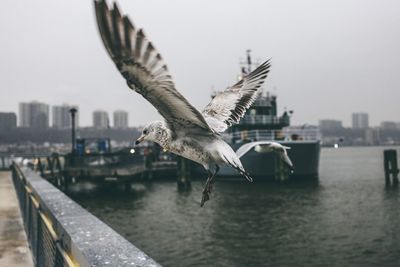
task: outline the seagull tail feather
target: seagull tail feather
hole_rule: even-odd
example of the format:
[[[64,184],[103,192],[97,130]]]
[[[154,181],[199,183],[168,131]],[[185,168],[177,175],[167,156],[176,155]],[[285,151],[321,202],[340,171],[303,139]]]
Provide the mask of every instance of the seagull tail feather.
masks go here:
[[[226,162],[227,163],[233,168],[235,169],[242,175],[250,182],[253,182],[253,178],[245,171],[239,159],[235,160],[235,159],[230,160],[224,155],[222,155]]]
[[[253,178],[249,175],[251,174],[248,174],[246,171],[238,169],[237,169],[249,182],[253,182]]]

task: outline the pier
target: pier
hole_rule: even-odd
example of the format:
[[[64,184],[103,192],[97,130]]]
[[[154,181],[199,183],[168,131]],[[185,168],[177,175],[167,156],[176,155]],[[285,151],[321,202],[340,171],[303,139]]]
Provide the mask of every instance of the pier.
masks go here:
[[[101,183],[108,180],[113,180],[124,184],[128,189],[133,182],[151,180],[159,174],[165,175],[171,173],[175,176],[177,169],[177,163],[176,159],[172,160],[155,160],[151,156],[142,155],[139,151],[134,153],[128,152],[114,152],[98,154],[88,154],[78,155],[70,154],[64,155],[54,154],[35,158],[32,168],[39,172],[42,177],[50,181],[63,191],[67,190],[69,185],[72,183],[83,181],[89,181],[95,183]]]
[[[72,200],[48,181],[39,176],[39,174],[26,167],[21,166],[14,163],[12,166],[12,178],[22,217],[23,224],[30,249],[34,266],[159,266],[159,264],[121,236],[97,218],[88,212]],[[4,175],[1,176],[2,182],[4,182]],[[8,171],[5,176],[11,175]],[[7,264],[3,266],[14,266]]]

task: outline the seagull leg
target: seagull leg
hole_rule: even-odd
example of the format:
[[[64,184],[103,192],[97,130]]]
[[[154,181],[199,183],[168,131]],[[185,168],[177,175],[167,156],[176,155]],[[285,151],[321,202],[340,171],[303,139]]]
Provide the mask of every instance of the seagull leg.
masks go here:
[[[210,199],[209,194],[209,189],[208,191],[209,184],[211,180],[211,178],[213,175],[211,171],[209,170],[207,170],[208,176],[207,181],[206,179],[206,183],[202,192],[202,198],[200,206],[203,207],[204,203]]]
[[[213,174],[210,170],[207,170],[207,171],[209,175],[206,182],[205,186],[202,193],[203,193],[201,202],[200,206],[203,207],[204,203],[210,199],[210,195],[212,191],[212,187],[214,182],[214,178],[218,172],[219,171],[219,167],[220,166],[216,165],[216,170]]]
[[[218,173],[220,168],[219,167],[218,165],[214,165],[216,166],[216,170],[215,172],[210,179],[207,190],[208,193],[211,194],[214,182],[214,179],[217,174]]]

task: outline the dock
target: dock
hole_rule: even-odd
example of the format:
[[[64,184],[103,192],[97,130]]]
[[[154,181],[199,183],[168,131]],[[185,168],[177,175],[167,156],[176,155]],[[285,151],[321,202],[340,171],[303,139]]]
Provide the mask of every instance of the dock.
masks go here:
[[[11,168],[11,172],[0,172],[0,229],[1,233],[0,246],[0,265],[9,267],[18,266],[71,266],[160,266],[159,264],[96,217],[88,212],[45,179],[29,168],[19,165],[14,162]]]
[[[23,225],[21,214],[19,208],[15,190],[13,185],[10,171],[0,171],[0,197],[1,195],[0,207],[0,266],[15,267],[28,267],[33,266],[32,256],[28,244]]]
[[[114,152],[108,153],[81,155],[75,155],[71,154],[65,155],[61,155],[54,153],[43,157],[35,157],[34,163],[31,167],[43,177],[51,182],[65,192],[70,184],[82,181],[90,181],[94,183],[101,183],[107,180],[113,180],[125,184],[126,188],[130,188],[131,183],[138,182],[151,179],[159,174],[165,175],[167,173],[177,174],[177,160],[149,160],[144,156],[139,153],[129,153]]]

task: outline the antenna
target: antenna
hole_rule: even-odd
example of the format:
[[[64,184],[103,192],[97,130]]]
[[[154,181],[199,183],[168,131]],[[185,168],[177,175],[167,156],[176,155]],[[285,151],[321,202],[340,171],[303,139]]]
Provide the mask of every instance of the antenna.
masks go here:
[[[252,70],[252,66],[251,53],[250,55],[251,51],[249,48],[247,51],[246,49],[247,56],[248,72],[249,74]]]

